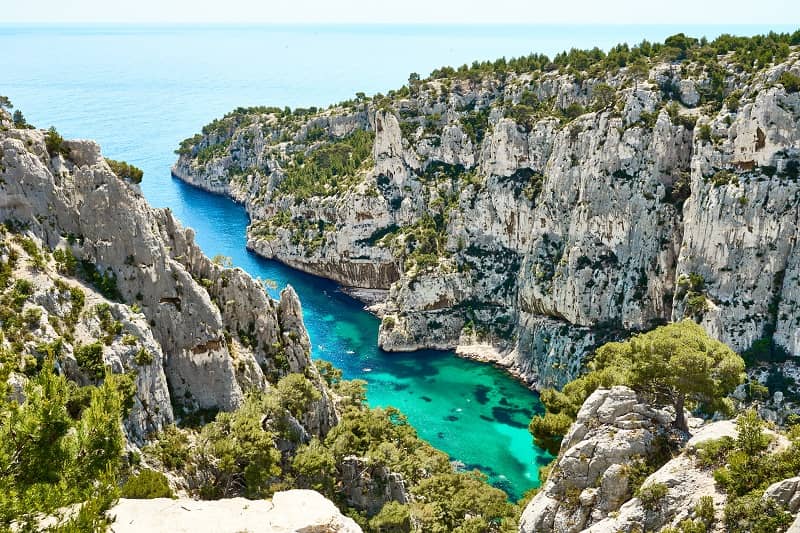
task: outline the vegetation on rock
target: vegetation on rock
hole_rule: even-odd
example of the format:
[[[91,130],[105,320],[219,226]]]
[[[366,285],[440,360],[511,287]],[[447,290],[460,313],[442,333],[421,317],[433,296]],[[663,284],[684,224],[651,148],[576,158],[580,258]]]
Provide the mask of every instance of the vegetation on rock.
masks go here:
[[[744,361],[724,344],[709,337],[701,327],[688,319],[635,336],[624,342],[608,343],[597,350],[588,373],[569,383],[560,391],[549,389],[542,391],[541,399],[548,411],[544,414],[533,418],[529,427],[537,445],[556,453],[563,437],[586,398],[599,387],[609,387],[615,385],[627,385],[644,396],[654,405],[671,405],[675,410],[674,427],[683,431],[688,431],[683,408],[700,409],[710,414],[716,411],[730,412],[730,402],[726,397],[744,380]]]
[[[106,158],[106,162],[114,173],[121,179],[127,180],[137,184],[141,183],[143,176],[143,171],[140,169],[123,161],[118,161]]]

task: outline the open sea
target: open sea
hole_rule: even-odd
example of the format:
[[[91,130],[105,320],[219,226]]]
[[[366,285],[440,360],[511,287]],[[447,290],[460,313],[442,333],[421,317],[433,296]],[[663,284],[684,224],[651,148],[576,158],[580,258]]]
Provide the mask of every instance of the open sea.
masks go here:
[[[713,38],[723,33],[749,35],[771,31],[795,31],[791,26],[348,26],[262,26],[0,25],[0,95],[6,95],[34,126],[54,126],[67,138],[92,138],[101,143],[105,156],[130,162],[144,170],[143,192],[153,206],[171,208],[184,225],[195,228],[198,242],[207,255],[225,254],[252,276],[274,280],[279,290],[290,283],[300,295],[315,357],[329,360],[342,369],[346,378],[366,379],[371,406],[395,406],[404,412],[422,437],[468,467],[479,469],[514,499],[538,484],[538,469],[552,458],[534,445],[526,427],[531,417],[543,409],[537,395],[492,366],[459,359],[451,352],[384,353],[376,348],[378,321],[332,283],[257,257],[245,250],[246,212],[232,201],[205,193],[171,178],[170,171],[179,141],[199,131],[203,125],[237,107],[256,105],[322,107],[350,98],[359,90],[369,94],[400,88],[414,71],[426,77],[434,68],[539,52],[552,56],[571,47],[607,49],[620,42],[660,41],[677,32]]]

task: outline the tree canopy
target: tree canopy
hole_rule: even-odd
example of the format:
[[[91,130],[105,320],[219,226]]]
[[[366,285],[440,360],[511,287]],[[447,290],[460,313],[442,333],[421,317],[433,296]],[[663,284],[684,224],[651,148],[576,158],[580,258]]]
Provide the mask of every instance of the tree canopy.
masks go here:
[[[683,431],[688,431],[683,407],[700,408],[707,412],[729,410],[727,396],[744,379],[744,360],[724,344],[708,336],[703,328],[689,319],[637,335],[624,342],[611,342],[599,348],[587,374],[567,384],[561,392],[550,389],[542,392],[541,398],[548,412],[531,420],[530,429],[537,445],[557,454],[561,440],[585,400],[596,388],[617,385],[627,385],[656,405],[672,405],[675,410],[674,426]]]
[[[41,372],[28,381],[25,387],[25,401],[20,404],[8,395],[7,372],[0,371],[0,529],[8,528],[15,521],[24,530],[35,528],[38,520],[74,503],[84,502],[79,513],[67,523],[77,531],[103,530],[106,522],[102,512],[117,496],[117,475],[121,465],[124,440],[121,425],[125,401],[121,390],[129,387],[122,383],[130,377],[109,374],[100,387],[77,388],[63,376],[54,374],[52,360],[46,362]],[[88,388],[89,404],[82,409],[70,408]]]

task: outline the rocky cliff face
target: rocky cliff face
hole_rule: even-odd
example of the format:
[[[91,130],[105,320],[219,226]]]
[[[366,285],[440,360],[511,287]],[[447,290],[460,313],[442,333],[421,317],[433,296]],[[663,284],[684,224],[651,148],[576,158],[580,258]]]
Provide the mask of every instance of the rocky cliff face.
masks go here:
[[[786,80],[800,73],[799,52],[791,51],[773,67],[743,68],[731,53],[703,61],[646,62],[646,68],[616,68],[601,74],[574,69],[438,76],[371,100],[361,99],[324,110],[240,109],[204,128],[204,134],[185,140],[172,174],[185,181],[244,202],[252,218],[247,244],[259,254],[354,287],[387,289],[378,343],[386,350],[492,346],[476,356],[494,359],[538,386],[560,386],[580,370],[584,357],[601,342],[691,315],[722,340],[741,352],[754,346],[800,355],[797,283],[797,181],[800,158],[800,93]]]
[[[267,388],[289,372],[306,372],[322,395],[302,420],[311,435],[323,435],[337,420],[327,389],[310,360],[310,345],[296,294],[290,287],[282,292],[280,302],[269,299],[263,287],[241,270],[222,268],[205,257],[194,242],[192,230],[182,228],[169,211],[149,208],[136,185],[113,174],[96,143],[89,141],[54,141],[37,129],[16,129],[6,120],[0,129],[0,220],[7,221],[8,228],[0,254],[4,265],[12,265],[12,279],[30,280],[33,288],[19,311],[41,317],[31,327],[37,331],[20,343],[15,338],[0,337],[4,348],[11,343],[20,356],[42,357],[41,342],[59,342],[58,361],[75,380],[84,385],[102,377],[104,366],[116,373],[133,373],[137,387],[135,407],[126,423],[130,439],[138,443],[178,417],[198,409],[231,410],[241,404],[246,390]],[[97,356],[94,374],[87,369],[87,354]],[[80,351],[99,340],[94,352]],[[86,295],[77,303],[76,291]],[[2,319],[5,330],[12,323]]]
[[[699,459],[698,450],[709,443],[728,439],[733,444],[740,430],[736,422],[728,421],[705,423],[698,419],[690,419],[692,436],[687,441],[670,434],[673,413],[652,409],[625,386],[596,391],[587,399],[562,443],[560,452],[544,485],[525,508],[520,520],[520,533],[560,531],[565,532],[708,531],[730,531],[727,505],[733,497],[725,492],[715,478],[714,469]],[[795,516],[800,508],[800,493],[796,476],[770,484],[755,500],[772,500],[785,512]],[[784,436],[767,430],[766,435],[772,441],[765,453],[774,454],[786,450],[790,444]],[[745,523],[739,530],[750,530]],[[648,491],[647,486],[661,489]]]

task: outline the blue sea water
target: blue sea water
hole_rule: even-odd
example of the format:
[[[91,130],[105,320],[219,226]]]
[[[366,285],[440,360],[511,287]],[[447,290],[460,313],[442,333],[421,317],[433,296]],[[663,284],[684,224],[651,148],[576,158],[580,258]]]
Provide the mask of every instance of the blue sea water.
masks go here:
[[[228,200],[202,192],[169,177],[178,141],[195,133],[205,124],[236,107],[254,105],[323,106],[353,97],[355,92],[378,93],[401,87],[411,71],[426,75],[434,68],[538,52],[551,55],[572,47],[606,49],[619,42],[659,41],[679,31],[712,38],[724,32],[746,35],[770,31],[795,31],[789,26],[347,26],[128,26],[124,25],[32,26],[0,24],[0,95],[7,95],[31,123],[41,127],[56,126],[65,137],[98,139],[106,156],[131,162],[146,171],[142,191],[153,206],[169,207],[184,224],[195,228],[198,242],[208,255],[224,254],[254,276],[274,280],[279,289],[290,283],[299,293],[313,345],[313,356],[329,360],[344,370],[345,377],[367,379],[369,403],[375,406],[391,405],[402,409],[422,437],[471,468],[478,468],[514,498],[538,484],[538,467],[549,462],[549,456],[533,446],[526,427],[531,416],[542,409],[536,395],[494,367],[458,359],[450,352],[421,352],[413,354],[384,354],[376,348],[377,321],[360,306],[331,283],[259,258],[244,250],[247,216],[242,208]]]

